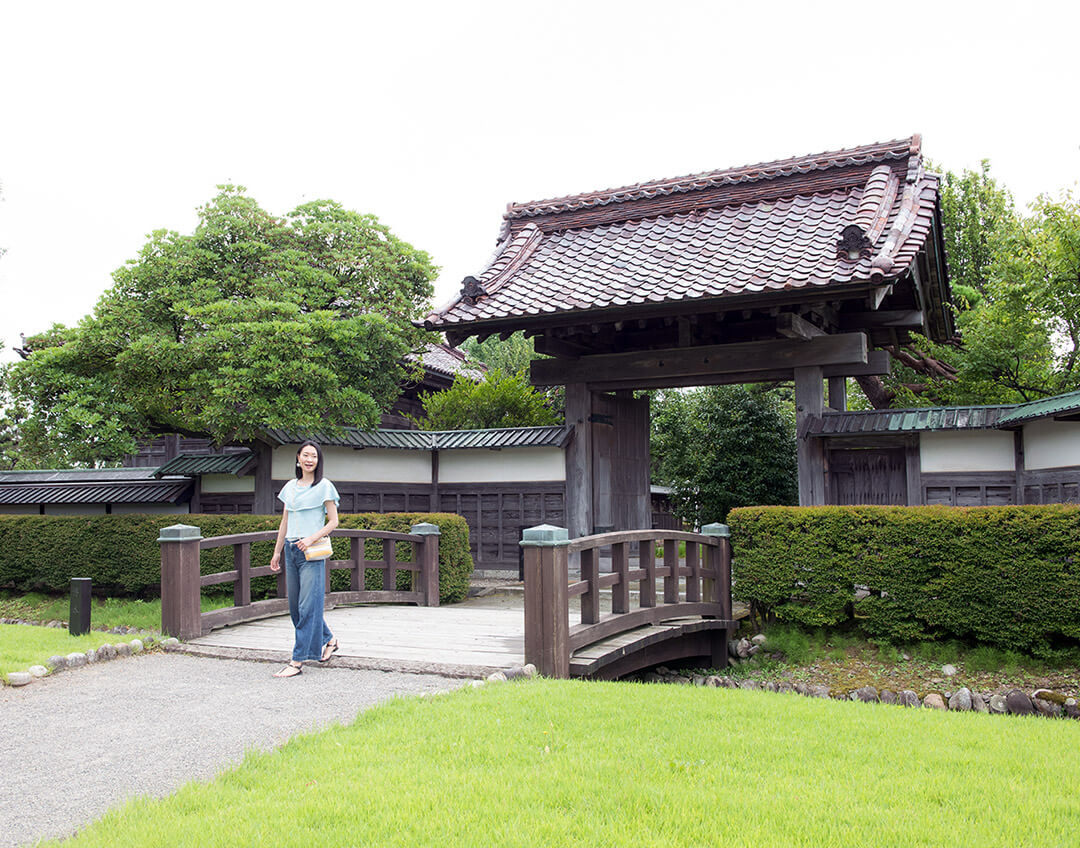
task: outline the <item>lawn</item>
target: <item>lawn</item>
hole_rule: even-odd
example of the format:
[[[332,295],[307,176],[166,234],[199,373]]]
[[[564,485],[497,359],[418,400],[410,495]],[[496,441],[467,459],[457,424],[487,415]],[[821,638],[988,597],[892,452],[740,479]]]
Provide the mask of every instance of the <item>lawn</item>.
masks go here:
[[[352,725],[296,738],[274,753],[251,753],[242,765],[205,784],[189,784],[168,799],[128,801],[74,838],[72,846],[357,845],[400,846],[711,846],[934,845],[954,841],[969,844],[1080,845],[1080,800],[1070,759],[1080,745],[1080,722],[922,711],[725,689],[540,680],[469,688],[440,697],[397,700],[363,714]]]
[[[80,636],[71,636],[66,629],[50,628],[26,625],[0,624],[0,672],[6,682],[7,673],[27,670],[34,665],[47,665],[47,660],[53,655],[66,655],[73,652],[84,653],[88,650],[97,648],[104,644],[127,640],[132,638],[94,631]]]

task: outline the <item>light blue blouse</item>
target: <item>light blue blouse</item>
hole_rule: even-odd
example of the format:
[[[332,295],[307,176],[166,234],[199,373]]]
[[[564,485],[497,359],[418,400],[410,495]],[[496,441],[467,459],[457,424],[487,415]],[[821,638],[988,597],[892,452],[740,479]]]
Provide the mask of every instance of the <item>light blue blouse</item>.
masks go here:
[[[326,524],[326,515],[325,502],[332,501],[336,504],[340,502],[339,494],[331,481],[324,478],[312,486],[302,487],[296,479],[289,480],[278,494],[278,498],[283,502],[287,513],[287,522],[286,539],[298,539],[307,537],[321,529]]]

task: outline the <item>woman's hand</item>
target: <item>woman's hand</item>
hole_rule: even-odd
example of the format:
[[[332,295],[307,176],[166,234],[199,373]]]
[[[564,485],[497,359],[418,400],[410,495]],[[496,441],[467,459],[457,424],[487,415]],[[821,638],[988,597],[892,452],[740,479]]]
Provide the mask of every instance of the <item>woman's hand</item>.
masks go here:
[[[279,572],[281,569],[280,556],[281,556],[280,552],[275,552],[272,557],[270,561],[269,567],[272,572]]]
[[[315,540],[310,537],[305,537],[305,538],[298,540],[295,544],[298,549],[302,552],[314,544]]]

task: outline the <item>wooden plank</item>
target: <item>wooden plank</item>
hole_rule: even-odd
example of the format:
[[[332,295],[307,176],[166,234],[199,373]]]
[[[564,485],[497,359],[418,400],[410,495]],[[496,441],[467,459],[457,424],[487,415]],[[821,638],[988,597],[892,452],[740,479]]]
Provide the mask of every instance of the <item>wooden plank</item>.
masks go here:
[[[847,363],[866,363],[868,346],[865,333],[851,333],[819,337],[808,341],[783,339],[678,349],[595,355],[572,360],[547,359],[533,361],[531,365],[531,382],[538,386],[565,385],[617,378],[624,381],[670,379],[765,370]]]
[[[612,546],[612,567],[616,580],[612,590],[612,612],[617,613],[627,613],[630,609],[630,603],[627,547],[627,543],[617,543]]]
[[[571,539],[568,552],[578,552],[590,547],[603,547],[622,542],[638,542],[646,540],[657,541],[665,539],[680,541],[694,541],[709,545],[719,545],[718,537],[712,537],[685,531],[658,529],[652,530],[617,531],[610,533]]]
[[[665,539],[663,550],[664,575],[663,596],[664,604],[674,604],[679,602],[679,562],[678,545],[676,539]]]
[[[779,335],[792,339],[799,339],[807,341],[825,334],[823,330],[808,321],[793,313],[787,312],[778,315],[776,328]]]

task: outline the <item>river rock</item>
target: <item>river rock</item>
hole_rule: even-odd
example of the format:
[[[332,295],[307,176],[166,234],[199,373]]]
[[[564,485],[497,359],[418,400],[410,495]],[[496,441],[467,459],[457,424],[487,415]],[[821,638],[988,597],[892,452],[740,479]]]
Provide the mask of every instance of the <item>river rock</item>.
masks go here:
[[[740,681],[738,685],[740,689],[749,690],[758,690],[759,686],[758,682],[754,680],[745,679],[745,680]]]
[[[1063,706],[1064,712],[1067,717],[1075,719],[1080,718],[1080,706],[1075,698],[1067,698]]]
[[[162,646],[167,649],[178,647],[180,643],[178,639],[174,637],[168,637],[161,642]]]
[[[948,701],[948,706],[950,710],[959,711],[970,711],[972,708],[972,696],[970,691],[967,687],[962,687],[953,694]]]
[[[761,646],[756,644],[751,644],[748,649],[748,656],[752,657],[757,654],[762,650]]]
[[[942,668],[942,674],[947,677],[951,677],[957,675],[957,670],[955,666],[951,664],[945,664]]]
[[[1064,697],[1058,693],[1045,689],[1039,689],[1034,692],[1032,696],[1032,701],[1038,712],[1043,715],[1050,717],[1061,717],[1063,714]]]
[[[49,671],[47,667],[40,665],[33,665],[28,670],[33,677],[38,678],[48,675]]]
[[[131,655],[132,649],[130,644],[121,642],[116,646],[117,655],[126,657]]]
[[[86,655],[82,653],[74,653],[74,652],[67,655],[66,660],[66,667],[71,668],[80,667],[85,665],[87,661]]]
[[[139,639],[134,639],[129,643],[133,654],[141,653],[144,649],[144,643]]]
[[[859,701],[870,703],[879,701],[878,691],[873,686],[864,686],[857,689],[853,693]]]
[[[767,637],[763,634],[758,634],[752,637],[751,642],[755,645],[759,646],[763,646],[767,641]]]
[[[972,693],[972,709],[977,712],[982,713],[987,713],[988,711],[987,701],[980,693]]]
[[[720,677],[716,675],[710,675],[705,678],[704,683],[705,687],[717,688],[721,687],[722,683]]]
[[[99,658],[98,653],[96,649],[88,649],[85,653],[87,664],[93,664],[97,662]]]
[[[67,667],[67,660],[65,656],[54,655],[50,657],[47,664],[55,670],[61,670]]]
[[[794,688],[791,683],[785,681],[781,681],[777,687],[777,691],[782,694],[790,694],[794,692]]]
[[[738,682],[730,677],[723,677],[722,680],[722,687],[729,689],[734,689],[738,688]]]
[[[1009,692],[1006,696],[1006,705],[1009,713],[1015,715],[1031,715],[1034,711],[1034,707],[1029,697],[1022,690],[1014,689]]]
[[[898,703],[902,706],[910,708],[921,708],[921,703],[919,697],[913,690],[907,689],[909,690],[904,690],[899,694]]]
[[[522,668],[523,673],[526,678],[533,678],[537,676],[538,671],[536,666],[531,663],[527,663]],[[164,644],[170,642],[170,640],[165,640]]]
[[[28,685],[33,680],[33,676],[28,672],[23,671],[21,672],[11,672],[7,674],[7,679],[9,684],[16,687]]]
[[[1000,694],[993,694],[990,698],[988,704],[989,713],[1000,715],[1008,713],[1008,707],[1006,697]]]
[[[751,655],[750,651],[753,646],[749,640],[743,638],[738,641],[736,648],[736,655],[740,658],[746,659]]]
[[[117,654],[115,646],[107,643],[98,648],[97,651],[99,660],[110,660],[115,658]]]
[[[828,687],[823,685],[816,685],[810,687],[809,693],[810,697],[826,699],[830,699],[830,691]]]
[[[923,700],[923,707],[932,709],[943,710],[947,709],[943,696],[939,693],[933,692],[926,695]]]

